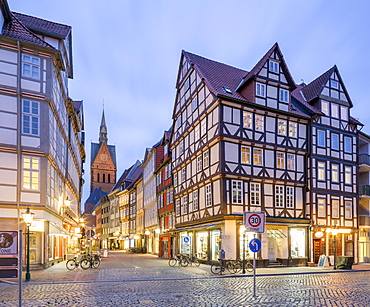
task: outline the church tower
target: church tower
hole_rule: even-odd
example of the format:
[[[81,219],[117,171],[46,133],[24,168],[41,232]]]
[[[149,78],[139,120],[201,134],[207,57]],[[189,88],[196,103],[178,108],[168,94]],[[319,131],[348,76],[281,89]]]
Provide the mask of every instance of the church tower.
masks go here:
[[[103,110],[100,128],[99,139],[99,143],[91,143],[91,155],[90,178],[90,194],[96,189],[109,193],[114,186],[116,182],[116,153],[114,145],[108,145],[107,128],[105,118],[104,110]]]

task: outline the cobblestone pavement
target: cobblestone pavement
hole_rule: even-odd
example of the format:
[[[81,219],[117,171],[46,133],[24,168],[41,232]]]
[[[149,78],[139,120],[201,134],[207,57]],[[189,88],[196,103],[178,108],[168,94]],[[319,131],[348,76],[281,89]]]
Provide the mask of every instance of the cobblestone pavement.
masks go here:
[[[370,306],[370,266],[364,266],[359,269],[351,271],[316,270],[319,268],[282,268],[270,271],[270,275],[264,272],[269,269],[257,269],[256,297],[253,296],[253,280],[251,273],[244,275],[235,275],[227,274],[223,276],[213,275],[207,265],[202,265],[198,268],[192,267],[169,267],[166,260],[146,255],[126,255],[117,252],[110,254],[109,258],[103,259],[100,268],[96,269],[67,271],[64,262],[45,270],[31,271],[31,282],[23,282],[23,306],[158,306],[275,306],[279,307],[312,306],[316,307],[331,306],[350,306],[359,307]],[[18,293],[19,287],[14,281],[10,283],[0,282],[0,306],[18,306]]]

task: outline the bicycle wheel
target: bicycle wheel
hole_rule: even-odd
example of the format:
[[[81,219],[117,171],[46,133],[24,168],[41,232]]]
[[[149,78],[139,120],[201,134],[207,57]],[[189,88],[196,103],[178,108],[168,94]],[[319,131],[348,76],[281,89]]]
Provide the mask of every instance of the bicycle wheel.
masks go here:
[[[237,273],[235,271],[235,263],[230,261],[231,262],[226,263],[226,267],[228,271],[232,274],[233,274]]]
[[[170,267],[174,267],[177,263],[177,259],[173,258],[171,258],[168,263]]]
[[[222,274],[222,268],[220,264],[221,263],[215,263],[211,265],[211,272],[214,274]]]
[[[249,261],[247,264],[246,262],[246,269],[248,272],[252,272],[254,270],[253,263],[252,265]]]
[[[242,269],[242,263],[241,263],[238,261],[234,263],[234,268],[233,266],[234,272],[235,273],[239,273]]]
[[[96,259],[94,259],[91,264],[92,268],[98,268],[100,265],[100,260]]]
[[[189,264],[189,259],[188,258],[184,258],[180,260],[180,265],[183,267],[187,267]]]
[[[80,264],[81,268],[85,270],[89,268],[90,268],[91,263],[89,259],[82,259],[80,262]]]
[[[77,266],[77,264],[74,259],[71,259],[67,261],[66,264],[66,268],[71,271],[72,270],[74,270]]]
[[[195,266],[199,267],[200,266],[200,262],[199,259],[194,259],[193,262],[195,265]]]

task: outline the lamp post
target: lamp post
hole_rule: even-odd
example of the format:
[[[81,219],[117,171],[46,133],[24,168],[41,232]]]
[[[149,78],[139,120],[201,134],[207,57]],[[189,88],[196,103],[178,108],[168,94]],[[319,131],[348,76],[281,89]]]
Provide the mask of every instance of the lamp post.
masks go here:
[[[30,226],[31,226],[34,214],[35,213],[30,212],[30,210],[28,206],[27,209],[25,213],[22,213],[23,219],[25,223],[27,226],[27,246],[26,265],[26,271],[25,280],[28,281],[30,280]]]
[[[243,254],[242,269],[242,273],[244,274],[246,273],[245,266],[245,226],[243,225],[241,226],[240,227],[240,231],[242,231],[243,235]]]
[[[337,251],[337,235],[338,231],[337,226],[335,223],[333,227],[332,233],[334,236],[333,245],[334,243],[334,264],[333,269],[335,270],[337,269],[336,265],[337,265],[336,257]]]

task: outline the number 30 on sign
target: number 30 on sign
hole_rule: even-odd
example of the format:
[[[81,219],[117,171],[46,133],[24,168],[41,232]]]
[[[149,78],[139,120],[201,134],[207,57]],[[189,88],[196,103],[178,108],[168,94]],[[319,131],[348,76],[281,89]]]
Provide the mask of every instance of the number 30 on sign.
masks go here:
[[[256,211],[250,212],[246,211],[245,213],[244,211],[244,223],[246,227],[246,231],[250,232],[263,233],[265,232],[265,212],[254,212]]]

